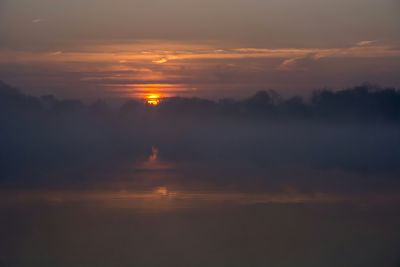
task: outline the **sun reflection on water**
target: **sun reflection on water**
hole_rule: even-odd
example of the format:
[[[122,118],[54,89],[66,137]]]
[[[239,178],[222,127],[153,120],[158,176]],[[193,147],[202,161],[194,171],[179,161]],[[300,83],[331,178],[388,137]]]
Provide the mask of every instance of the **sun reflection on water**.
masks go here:
[[[170,193],[167,187],[161,186],[163,187],[157,187],[154,192],[158,195],[165,197],[169,196]]]
[[[151,153],[148,159],[149,162],[156,162],[158,159],[159,149],[157,147],[153,146],[151,152]]]
[[[149,154],[145,160],[138,162],[134,163],[134,168],[137,170],[150,172],[157,176],[162,175],[158,173],[160,172],[175,169],[176,165],[174,162],[166,161],[160,159],[159,153],[159,148],[156,146],[152,146]]]

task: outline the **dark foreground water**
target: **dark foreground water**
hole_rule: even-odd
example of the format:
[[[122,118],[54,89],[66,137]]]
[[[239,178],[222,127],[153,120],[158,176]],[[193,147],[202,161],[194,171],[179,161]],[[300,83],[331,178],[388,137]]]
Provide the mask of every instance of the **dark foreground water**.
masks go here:
[[[183,266],[363,266],[398,266],[400,238],[400,214],[396,206],[390,205],[367,206],[344,204],[283,203],[263,204],[224,203],[209,201],[196,206],[176,207],[173,200],[168,199],[163,196],[158,199],[144,200],[141,207],[126,200],[114,199],[107,203],[102,201],[74,202],[64,202],[60,201],[28,203],[1,208],[0,253],[2,266]]]
[[[1,193],[0,216],[0,267],[129,267],[133,266],[144,267],[168,266],[179,267],[202,266],[253,267],[397,267],[400,263],[400,213],[398,188],[392,179],[382,179],[378,176],[352,175],[326,170],[316,172],[301,170],[281,170],[279,179],[274,178],[279,174],[252,167],[230,165],[216,167],[211,164],[188,164],[165,162],[159,159],[157,148],[153,148],[151,154],[141,162],[124,167],[118,173],[102,173],[91,179],[89,184],[82,185],[8,190]]]

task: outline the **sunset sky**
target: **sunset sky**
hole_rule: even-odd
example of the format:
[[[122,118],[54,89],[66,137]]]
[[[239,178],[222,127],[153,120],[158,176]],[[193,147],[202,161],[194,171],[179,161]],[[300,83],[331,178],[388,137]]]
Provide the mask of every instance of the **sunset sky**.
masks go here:
[[[63,97],[91,98],[140,97],[149,93],[158,93],[164,96],[181,95],[213,98],[224,97],[242,97],[264,89],[273,89],[284,95],[305,94],[311,90],[326,87],[337,89],[366,82],[376,83],[386,86],[400,86],[400,3],[395,0],[206,0],[114,0],[0,0],[0,79],[34,95],[53,94]]]
[[[324,267],[400,267],[400,0],[0,0],[0,267]]]

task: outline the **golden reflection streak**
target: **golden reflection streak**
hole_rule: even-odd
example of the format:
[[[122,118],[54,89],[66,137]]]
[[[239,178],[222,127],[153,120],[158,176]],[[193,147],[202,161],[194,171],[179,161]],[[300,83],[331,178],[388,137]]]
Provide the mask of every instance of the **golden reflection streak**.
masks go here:
[[[390,204],[396,204],[400,203],[400,195],[357,194],[339,195],[323,193],[308,194],[298,193],[285,193],[281,192],[273,193],[251,193],[229,192],[210,192],[174,191],[165,186],[159,186],[150,191],[134,192],[123,191],[113,192],[102,191],[96,192],[68,192],[64,191],[34,192],[6,193],[0,197],[2,205],[20,203],[31,203],[37,201],[58,204],[68,203],[93,204],[97,204],[101,207],[142,208],[145,209],[162,209],[193,208],[219,204],[247,205],[254,204],[355,204],[359,205]]]

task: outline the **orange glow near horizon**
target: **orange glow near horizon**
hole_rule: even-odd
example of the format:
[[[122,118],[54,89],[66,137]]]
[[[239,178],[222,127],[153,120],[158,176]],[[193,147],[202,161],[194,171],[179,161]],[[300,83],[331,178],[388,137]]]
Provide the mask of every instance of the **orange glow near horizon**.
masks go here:
[[[146,96],[146,100],[147,104],[152,105],[150,106],[155,106],[159,105],[161,100],[160,99],[160,95],[158,94],[150,94]]]
[[[107,91],[115,93],[128,98],[133,98],[143,102],[147,104],[147,100],[159,99],[159,102],[162,102],[168,98],[177,96],[183,94],[193,96],[198,92],[196,88],[190,85],[182,83],[182,84],[156,83],[141,83],[113,84],[115,83],[105,85]]]

